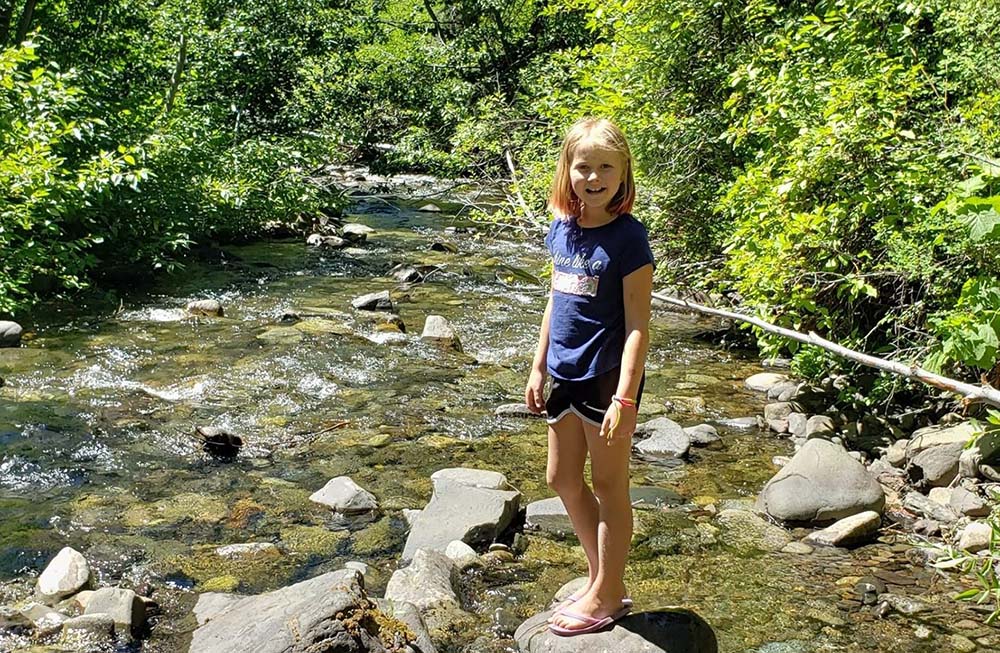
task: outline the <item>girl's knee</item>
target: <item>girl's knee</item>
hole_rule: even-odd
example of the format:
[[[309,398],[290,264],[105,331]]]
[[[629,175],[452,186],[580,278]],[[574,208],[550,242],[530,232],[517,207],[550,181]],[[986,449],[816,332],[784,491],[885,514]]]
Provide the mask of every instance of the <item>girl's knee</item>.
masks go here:
[[[582,492],[584,485],[583,477],[579,474],[561,473],[557,470],[548,470],[546,476],[546,480],[548,487],[557,493],[560,497],[565,496],[571,496]]]
[[[598,498],[602,500],[612,501],[616,499],[621,499],[628,500],[629,494],[629,480],[627,475],[614,475],[604,476],[596,475],[592,477],[593,491]]]

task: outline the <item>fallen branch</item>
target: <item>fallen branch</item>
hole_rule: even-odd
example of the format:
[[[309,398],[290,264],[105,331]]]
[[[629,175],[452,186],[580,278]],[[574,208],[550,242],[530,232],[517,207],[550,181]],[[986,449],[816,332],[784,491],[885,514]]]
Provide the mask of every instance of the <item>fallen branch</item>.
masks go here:
[[[802,343],[814,345],[849,360],[871,367],[922,382],[927,385],[961,395],[963,404],[984,403],[1000,408],[1000,391],[988,386],[979,386],[948,378],[921,368],[855,351],[825,339],[813,332],[807,334],[774,325],[759,318],[725,310],[708,307],[703,305],[653,292],[652,298],[697,312],[749,323],[761,329]]]
[[[519,185],[516,171],[511,154],[509,150],[505,150],[505,158],[512,177],[512,187],[519,204],[527,217],[534,220],[534,214],[529,207],[519,189]]]

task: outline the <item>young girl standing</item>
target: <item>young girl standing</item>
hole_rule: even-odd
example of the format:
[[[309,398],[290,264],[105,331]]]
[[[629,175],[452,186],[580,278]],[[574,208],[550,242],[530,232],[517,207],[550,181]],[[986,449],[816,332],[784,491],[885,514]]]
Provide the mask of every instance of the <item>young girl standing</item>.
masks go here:
[[[549,629],[564,636],[598,631],[625,615],[631,608],[623,578],[632,532],[632,516],[629,489],[630,443],[643,386],[654,261],[644,226],[629,214],[635,195],[630,149],[620,129],[606,119],[584,119],[575,123],[565,135],[548,206],[555,216],[545,241],[553,258],[552,286],[525,395],[527,407],[535,413],[548,412],[547,483],[562,499],[587,558],[590,578],[584,588],[561,605],[550,619]],[[584,481],[584,464],[590,452],[592,489]],[[553,377],[549,397],[542,401],[547,373]]]

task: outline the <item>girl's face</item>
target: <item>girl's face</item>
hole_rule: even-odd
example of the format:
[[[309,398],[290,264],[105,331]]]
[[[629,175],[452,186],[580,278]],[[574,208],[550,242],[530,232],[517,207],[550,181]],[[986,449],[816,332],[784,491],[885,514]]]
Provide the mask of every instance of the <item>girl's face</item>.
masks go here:
[[[584,206],[593,209],[604,209],[612,200],[622,184],[626,174],[624,157],[618,152],[606,149],[584,141],[575,150],[570,167],[570,176],[571,188]]]

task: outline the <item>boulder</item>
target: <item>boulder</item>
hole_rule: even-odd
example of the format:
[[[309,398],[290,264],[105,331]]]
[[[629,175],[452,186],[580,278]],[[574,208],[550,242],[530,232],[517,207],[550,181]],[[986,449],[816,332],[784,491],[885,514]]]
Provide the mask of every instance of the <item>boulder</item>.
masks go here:
[[[443,316],[437,315],[428,315],[421,336],[421,340],[429,341],[460,351],[462,350],[460,341],[451,325]]]
[[[114,650],[115,623],[112,617],[106,614],[91,614],[74,617],[63,622],[61,644],[70,647],[70,650],[84,652]]]
[[[982,522],[971,522],[963,530],[959,539],[958,548],[966,551],[970,553],[975,553],[989,549],[992,533],[992,528],[989,524]]]
[[[773,386],[788,381],[789,377],[783,374],[771,373],[758,373],[746,379],[744,383],[749,389],[761,392],[767,392]]]
[[[537,530],[561,537],[565,537],[574,533],[573,526],[562,502],[558,497],[554,497],[533,502],[527,505],[525,528],[531,530]]]
[[[18,323],[11,321],[0,320],[0,347],[15,347],[19,345],[21,341],[23,331],[22,327]]]
[[[676,458],[682,458],[688,453],[691,443],[691,438],[680,425],[666,417],[660,417],[638,425],[635,431],[635,437],[640,440],[633,445],[634,449],[640,453],[652,456]]]
[[[354,514],[370,512],[378,509],[378,504],[374,495],[360,487],[350,477],[342,476],[334,478],[327,482],[325,486],[311,495],[309,500],[328,506],[338,512],[346,514]]]
[[[199,597],[199,605],[206,600],[216,607],[216,612],[195,607],[195,614],[210,615],[193,634],[189,650],[198,653],[285,653],[314,651],[363,651],[382,652],[399,649],[398,641],[382,641],[386,633],[370,626],[379,620],[377,611],[373,609],[363,590],[360,574],[353,570],[338,570],[261,595],[245,597],[223,603],[214,596],[206,595]],[[393,633],[393,640],[398,640],[404,633]]]
[[[903,467],[906,462],[906,448],[909,443],[909,439],[904,439],[893,442],[885,451],[886,461],[894,467]]]
[[[807,441],[789,462],[763,488],[757,500],[757,509],[777,519],[785,521],[823,523],[870,510],[881,513],[885,503],[885,496],[877,481],[868,474],[864,466],[839,446],[821,439],[813,439]]]
[[[340,230],[340,235],[346,242],[353,243],[363,243],[367,240],[367,236],[375,230],[365,225],[354,223],[343,224]]]
[[[387,310],[391,311],[393,308],[388,289],[377,292],[369,293],[358,297],[352,300],[352,305],[355,309],[362,310]]]
[[[36,594],[41,601],[49,605],[53,605],[62,599],[82,589],[89,583],[91,574],[89,566],[82,554],[69,547],[64,547],[46,567],[38,579],[36,586]]]
[[[949,498],[949,505],[952,510],[958,514],[973,517],[987,517],[991,512],[991,508],[983,498],[976,494],[962,487],[957,487],[953,489]]]
[[[712,426],[708,424],[700,424],[698,425],[684,428],[683,431],[688,435],[691,445],[700,446],[706,446],[721,440],[717,430]]]
[[[727,509],[721,511],[716,518],[719,524],[725,529],[721,539],[723,544],[736,550],[741,553],[747,553],[755,551],[779,551],[793,539],[783,528],[769,522],[752,512],[733,509]]]
[[[951,443],[932,446],[920,450],[910,458],[907,470],[912,481],[921,481],[925,485],[936,487],[948,486],[959,473],[959,460],[964,448],[964,443]]]
[[[911,460],[918,454],[926,449],[942,445],[958,445],[962,447],[974,437],[976,432],[974,427],[969,422],[963,422],[956,425],[948,426],[936,425],[919,429],[913,433],[907,446],[906,451],[907,459]]]
[[[190,302],[186,305],[185,310],[192,315],[199,316],[221,317],[225,314],[223,307],[219,301],[211,299],[195,300]]]
[[[89,615],[103,614],[111,617],[115,625],[116,632],[122,636],[136,636],[143,627],[146,618],[144,602],[131,590],[112,587],[106,587],[96,590],[90,599],[84,614]]]
[[[344,247],[347,243],[344,239],[337,236],[329,235],[323,235],[318,233],[314,233],[307,236],[306,243],[311,246],[326,249],[335,249]]]
[[[867,541],[877,532],[881,522],[879,513],[872,511],[865,511],[839,520],[830,526],[807,536],[803,539],[804,543],[814,545],[843,547],[861,543]]]
[[[836,425],[834,421],[831,417],[824,415],[812,415],[806,422],[804,435],[807,439],[818,438],[828,438],[834,435],[836,431]]]
[[[695,613],[681,608],[665,608],[658,610],[631,614],[619,620],[614,626],[586,636],[568,637],[559,636],[547,629],[547,621],[553,612],[547,611],[534,615],[519,626],[513,636],[521,653],[717,653],[719,649],[715,633],[705,620]]]
[[[798,412],[792,412],[787,416],[788,430],[791,435],[795,437],[806,437],[807,426],[809,418],[806,414]]]
[[[415,517],[402,554],[402,561],[409,561],[418,549],[444,552],[451,541],[460,540],[470,545],[491,543],[509,525],[518,510],[521,494],[514,490],[502,490],[497,487],[508,487],[505,477],[495,472],[459,468],[439,471],[432,475],[433,491],[430,503]]]
[[[442,553],[420,549],[415,552],[410,565],[393,573],[386,587],[385,599],[396,602],[400,601],[410,603],[423,613],[436,608],[447,607],[460,608],[460,602],[456,590],[459,586],[458,568],[452,560]]]
[[[451,560],[461,572],[471,567],[480,566],[482,561],[476,551],[467,544],[458,540],[454,540],[448,544],[445,551],[445,555]]]

